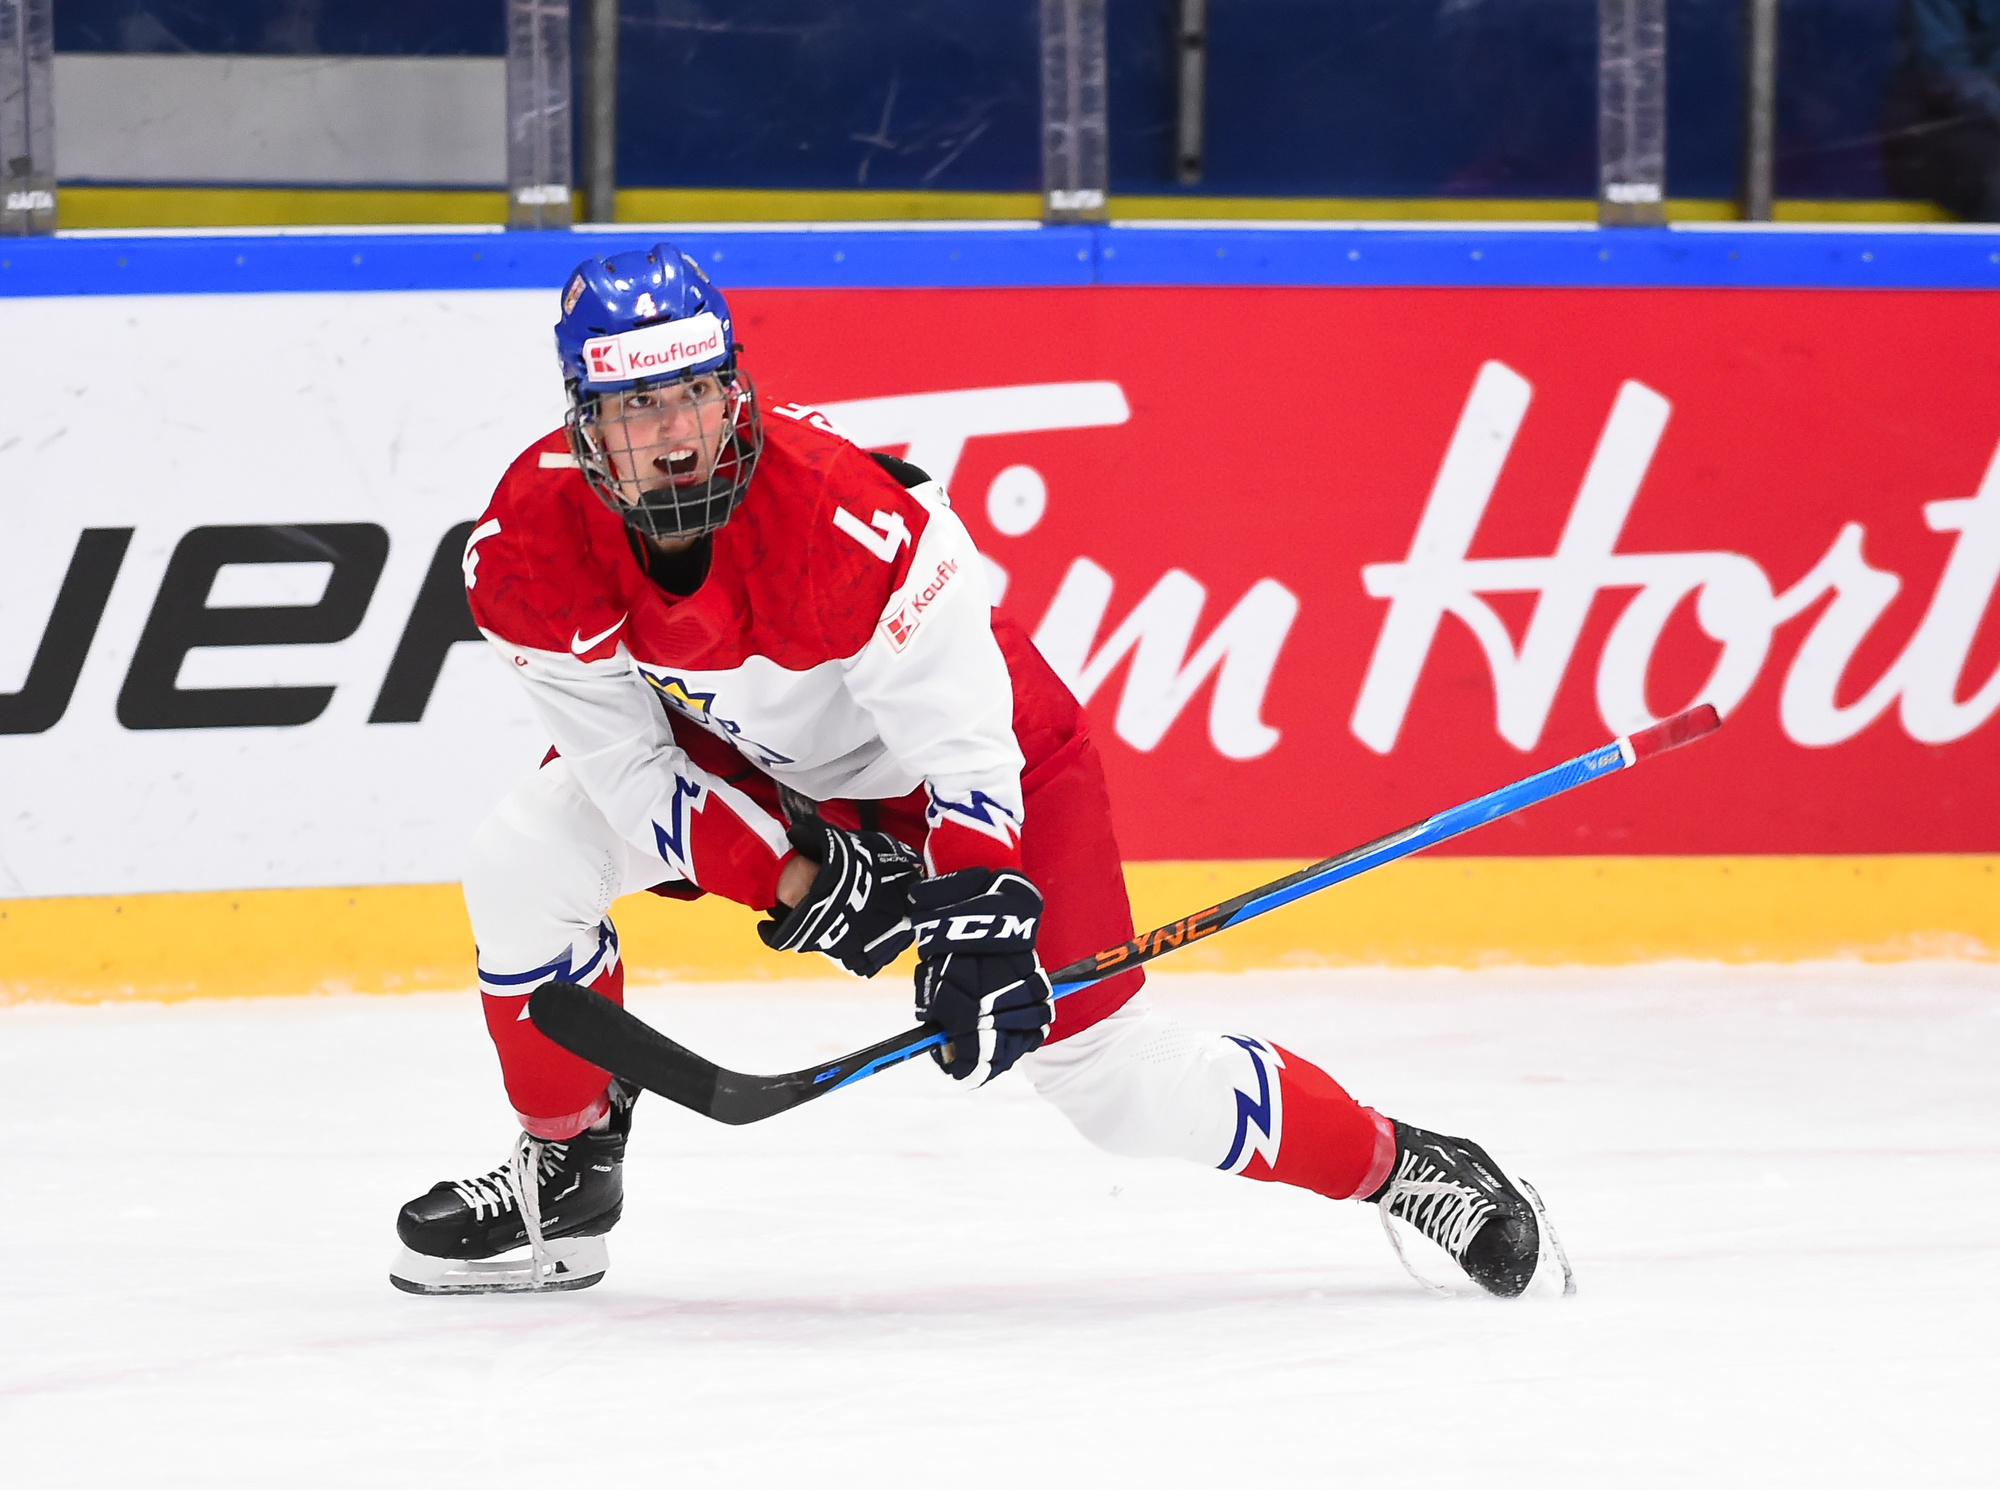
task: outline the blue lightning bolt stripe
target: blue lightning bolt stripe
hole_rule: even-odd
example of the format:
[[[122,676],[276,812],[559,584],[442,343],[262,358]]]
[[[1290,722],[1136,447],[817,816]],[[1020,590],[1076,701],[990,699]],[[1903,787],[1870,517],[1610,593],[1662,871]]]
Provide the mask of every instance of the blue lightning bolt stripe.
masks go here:
[[[676,775],[674,793],[668,814],[673,821],[671,832],[664,824],[654,821],[657,848],[662,859],[689,878],[694,878],[689,851],[691,847],[691,815],[685,803],[698,806],[705,791],[700,784]]]
[[[1250,1056],[1258,1076],[1259,1092],[1254,1102],[1241,1088],[1236,1090],[1237,1120],[1234,1140],[1228,1154],[1218,1167],[1226,1171],[1233,1170],[1243,1152],[1252,1123],[1268,1140],[1272,1135],[1272,1098],[1271,1085],[1262,1047],[1252,1040],[1236,1036],[1226,1036],[1229,1040],[1243,1048]]]
[[[617,952],[618,942],[615,930],[608,920],[600,923],[597,950],[580,968],[572,965],[572,950],[566,950],[559,958],[519,974],[493,974],[482,967],[476,969],[477,976],[482,983],[498,987],[512,987],[528,984],[538,985],[552,978],[587,984],[608,956]]]
[[[933,812],[954,814],[992,826],[998,826],[995,813],[1010,826],[1018,826],[1018,818],[1010,809],[980,790],[973,790],[970,801],[965,803],[953,802],[932,791],[930,797]]]

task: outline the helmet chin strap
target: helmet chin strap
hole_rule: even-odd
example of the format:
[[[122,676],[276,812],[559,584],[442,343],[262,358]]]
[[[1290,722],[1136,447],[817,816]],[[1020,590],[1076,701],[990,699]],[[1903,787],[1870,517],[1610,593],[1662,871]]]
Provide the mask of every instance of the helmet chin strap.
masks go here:
[[[642,500],[634,510],[659,512],[661,506],[670,504],[674,509],[705,504],[711,498],[707,478],[688,483],[666,483],[642,490]]]

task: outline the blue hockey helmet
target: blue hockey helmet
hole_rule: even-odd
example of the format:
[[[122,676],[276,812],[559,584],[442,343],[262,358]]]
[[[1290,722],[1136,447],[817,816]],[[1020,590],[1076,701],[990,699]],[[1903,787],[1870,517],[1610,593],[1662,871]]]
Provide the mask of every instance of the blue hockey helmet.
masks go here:
[[[584,261],[565,282],[555,336],[568,398],[565,430],[580,469],[593,490],[632,528],[654,538],[690,537],[720,528],[742,502],[762,448],[763,434],[753,384],[740,366],[728,303],[690,255],[663,241],[649,249]]]

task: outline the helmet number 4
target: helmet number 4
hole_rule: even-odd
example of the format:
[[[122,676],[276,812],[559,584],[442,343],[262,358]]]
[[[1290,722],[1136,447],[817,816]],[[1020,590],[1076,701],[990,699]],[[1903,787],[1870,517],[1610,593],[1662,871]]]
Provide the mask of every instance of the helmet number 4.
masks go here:
[[[911,536],[900,514],[875,510],[871,525],[864,525],[861,520],[844,508],[836,507],[833,516],[833,524],[883,562],[892,562],[898,549],[911,543]]]

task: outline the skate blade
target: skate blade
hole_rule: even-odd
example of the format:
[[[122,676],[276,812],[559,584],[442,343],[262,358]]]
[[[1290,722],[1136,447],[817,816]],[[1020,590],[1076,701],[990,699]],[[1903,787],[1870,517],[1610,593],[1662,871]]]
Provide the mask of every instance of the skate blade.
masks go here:
[[[544,1248],[551,1265],[536,1282],[531,1256],[525,1250],[489,1259],[451,1259],[432,1257],[401,1246],[391,1267],[388,1280],[400,1291],[422,1295],[517,1293],[568,1291],[589,1287],[601,1281],[608,1267],[608,1249],[602,1236],[549,1241]]]
[[[1510,1176],[1517,1189],[1527,1198],[1535,1213],[1540,1244],[1536,1268],[1525,1294],[1551,1295],[1555,1293],[1554,1279],[1560,1274],[1560,1296],[1568,1297],[1576,1295],[1577,1289],[1573,1270],[1564,1248],[1549,1218],[1545,1204],[1534,1186],[1520,1176]]]

